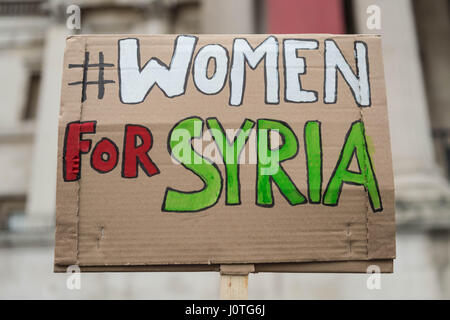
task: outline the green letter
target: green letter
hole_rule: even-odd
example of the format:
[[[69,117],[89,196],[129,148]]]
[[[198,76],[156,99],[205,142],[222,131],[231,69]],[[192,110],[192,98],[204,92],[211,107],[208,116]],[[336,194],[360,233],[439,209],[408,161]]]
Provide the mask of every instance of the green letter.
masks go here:
[[[216,143],[225,163],[226,177],[226,204],[231,205],[240,204],[239,162],[239,157],[249,137],[251,130],[254,126],[254,122],[248,119],[245,120],[235,137],[233,143],[230,143],[223,128],[216,118],[207,118],[207,125]]]
[[[178,212],[193,212],[206,209],[216,204],[220,196],[222,188],[222,178],[219,169],[208,159],[202,157],[193,150],[191,144],[192,138],[201,137],[203,128],[203,119],[196,117],[192,117],[183,120],[174,126],[169,135],[168,148],[169,153],[185,167],[201,178],[205,186],[200,191],[186,192],[178,191],[171,188],[167,188],[162,208],[163,211]],[[182,150],[188,150],[190,154],[174,154],[172,151],[179,143],[183,144]],[[188,136],[188,140],[182,137]]]
[[[363,185],[369,196],[369,201],[374,212],[383,211],[382,203],[375,174],[373,170],[371,159],[367,147],[364,125],[359,119],[353,123],[346,137],[344,145],[342,149],[335,169],[326,189],[324,196],[324,205],[335,206],[338,204],[340,194],[342,189],[343,183],[347,183],[359,185]],[[355,172],[348,169],[355,153],[360,172]]]
[[[321,134],[321,123],[318,121],[309,121],[305,124],[304,131],[305,150],[306,154],[308,191],[309,203],[321,203],[322,181],[322,157]]]
[[[260,206],[271,207],[273,206],[272,186],[271,181],[275,182],[281,193],[291,205],[296,205],[305,203],[306,199],[297,188],[281,166],[280,163],[291,158],[295,157],[298,151],[298,140],[291,128],[286,123],[279,121],[264,119],[259,119],[257,136],[258,144],[257,185],[257,199],[256,204]],[[279,149],[271,150],[269,143],[269,130],[277,130],[285,143]]]

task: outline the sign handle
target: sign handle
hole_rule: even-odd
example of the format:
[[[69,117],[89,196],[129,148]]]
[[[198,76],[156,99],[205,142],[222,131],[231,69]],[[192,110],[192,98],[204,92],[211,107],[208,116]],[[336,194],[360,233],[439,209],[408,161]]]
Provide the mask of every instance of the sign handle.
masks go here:
[[[248,299],[248,274],[255,271],[253,264],[240,265],[234,264],[236,265],[220,265],[220,299],[225,300],[244,300]]]
[[[244,300],[248,299],[248,275],[243,276],[241,275],[221,275],[220,286],[220,299],[225,300]]]

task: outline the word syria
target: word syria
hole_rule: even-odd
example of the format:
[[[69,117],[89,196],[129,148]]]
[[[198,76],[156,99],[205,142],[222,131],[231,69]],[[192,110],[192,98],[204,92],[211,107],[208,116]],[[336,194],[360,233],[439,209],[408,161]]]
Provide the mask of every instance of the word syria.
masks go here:
[[[279,69],[283,67],[284,81],[284,101],[294,103],[313,103],[318,101],[318,92],[302,87],[300,76],[307,73],[307,64],[304,58],[297,55],[303,50],[319,50],[319,41],[312,39],[284,39],[282,43],[283,50],[280,54],[278,39],[274,36],[269,36],[254,49],[245,38],[234,38],[231,57],[226,48],[218,44],[208,44],[199,49],[194,58],[194,53],[198,37],[182,35],[176,38],[172,58],[168,67],[159,58],[151,58],[142,66],[139,41],[135,38],[120,39],[118,43],[119,51],[119,94],[121,102],[125,104],[136,104],[144,102],[155,83],[169,99],[185,94],[191,66],[193,79],[196,88],[205,95],[214,95],[222,91],[228,78],[230,91],[229,106],[240,106],[243,102],[246,83],[246,64],[254,70],[264,59],[265,104],[280,104],[280,80]],[[337,100],[337,75],[339,71],[350,88],[356,103],[361,107],[371,106],[371,97],[369,79],[369,66],[367,46],[363,41],[354,41],[354,53],[356,68],[356,75],[333,39],[325,39],[324,44],[324,104],[334,104]],[[208,75],[208,67],[213,59],[215,68],[212,75]],[[281,59],[283,66],[278,66]],[[282,59],[278,58],[282,53]]]
[[[307,121],[303,127],[307,174],[307,194],[301,192],[290,178],[289,173],[282,166],[282,162],[293,159],[299,152],[300,146],[297,136],[287,123],[271,119],[245,120],[232,141],[227,138],[226,133],[218,119],[213,117],[204,120],[195,116],[178,121],[168,134],[167,143],[168,152],[173,158],[203,181],[204,187],[197,191],[181,191],[167,187],[162,204],[162,211],[173,212],[194,212],[204,210],[217,204],[225,184],[225,205],[240,205],[239,157],[248,140],[252,130],[256,130],[257,148],[256,205],[264,207],[274,206],[273,185],[277,186],[281,194],[291,206],[307,203],[322,203],[329,206],[337,206],[344,183],[363,186],[367,192],[370,204],[374,213],[383,210],[377,181],[367,145],[364,124],[359,120],[352,123],[343,141],[343,145],[334,170],[324,191],[322,170],[323,160],[321,125],[320,121]],[[150,177],[159,173],[158,167],[150,158],[153,138],[150,130],[144,126],[127,124],[124,130],[121,175],[125,178],[137,178],[139,167]],[[96,133],[96,121],[78,122],[67,124],[63,152],[63,176],[65,181],[75,181],[81,178],[81,155],[91,152],[92,141],[82,135]],[[107,173],[115,169],[119,161],[119,147],[111,140],[104,137],[93,147],[90,157],[90,166],[99,173]],[[192,140],[203,136],[205,124],[216,144],[225,165],[225,182],[216,163],[193,149]],[[282,145],[275,149],[270,146],[270,134],[273,130],[281,136]],[[353,160],[360,170],[354,171],[349,169]]]

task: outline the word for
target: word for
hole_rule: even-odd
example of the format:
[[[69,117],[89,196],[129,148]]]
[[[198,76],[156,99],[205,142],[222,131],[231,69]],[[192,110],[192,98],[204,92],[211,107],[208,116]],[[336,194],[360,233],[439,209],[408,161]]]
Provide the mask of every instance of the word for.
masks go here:
[[[162,211],[171,212],[197,212],[214,206],[219,200],[225,184],[225,205],[241,205],[238,159],[251,132],[256,126],[257,148],[256,205],[264,207],[274,207],[273,184],[277,186],[280,192],[289,204],[293,206],[308,203],[337,206],[344,183],[363,186],[367,193],[373,212],[383,211],[382,203],[377,181],[367,145],[364,124],[360,121],[353,122],[348,131],[334,170],[324,191],[322,187],[323,183],[323,155],[321,125],[320,121],[306,121],[304,128],[304,139],[307,174],[307,196],[300,191],[282,166],[283,162],[294,158],[299,153],[299,144],[297,136],[287,123],[271,119],[245,120],[233,141],[229,141],[221,124],[216,118],[203,119],[193,116],[182,120],[173,126],[168,136],[167,147],[170,155],[184,167],[200,178],[204,185],[202,189],[193,191],[181,191],[170,187],[166,189],[162,205]],[[121,175],[125,178],[137,178],[139,167],[150,177],[160,172],[155,163],[150,159],[149,152],[153,143],[153,138],[150,130],[144,126],[127,124],[124,130]],[[92,140],[82,138],[82,134],[92,134],[96,132],[96,121],[70,122],[66,128],[63,155],[63,176],[65,181],[77,181],[81,175],[81,154],[90,152]],[[90,166],[99,173],[108,173],[116,167],[119,161],[119,150],[116,144],[104,136],[94,147],[90,156]],[[213,137],[225,165],[225,183],[217,164],[195,151],[192,145],[193,139],[202,137],[205,124]],[[270,145],[270,134],[273,130],[281,136],[282,145],[275,150]],[[349,169],[354,158],[360,170],[354,171]]]
[[[284,82],[284,101],[295,103],[313,103],[318,101],[318,91],[303,89],[300,77],[308,72],[305,58],[297,55],[302,50],[319,50],[319,41],[312,39],[284,39],[282,44],[283,48],[283,57],[279,59],[279,40],[274,36],[269,36],[254,49],[245,38],[234,38],[231,57],[226,48],[218,44],[209,44],[200,48],[194,57],[195,50],[198,38],[194,36],[180,35],[175,40],[172,58],[169,67],[156,57],[152,58],[142,66],[139,40],[135,38],[120,39],[118,43],[119,51],[119,94],[121,102],[127,104],[141,104],[156,84],[169,99],[185,94],[191,67],[194,85],[202,94],[211,95],[220,93],[224,88],[228,77],[230,91],[229,106],[240,106],[243,102],[246,83],[246,64],[254,70],[264,59],[265,104],[280,104],[280,76],[279,69],[283,68]],[[327,38],[324,42],[324,104],[334,104],[337,100],[338,73],[340,73],[349,87],[357,104],[362,107],[371,106],[368,51],[367,45],[362,41],[354,41],[354,56],[356,67],[355,73],[334,40]],[[214,70],[212,75],[208,73],[208,66],[214,61]],[[283,66],[278,66],[281,59]]]
[[[152,146],[153,142],[152,134],[148,128],[139,125],[127,124],[125,127],[124,135],[121,172],[123,178],[137,178],[139,165],[148,176],[152,176],[159,173],[159,170],[149,157],[148,153]],[[63,175],[64,181],[76,181],[80,179],[81,173],[81,153],[90,153],[92,142],[90,139],[82,139],[82,134],[92,134],[96,132],[96,121],[86,121],[84,122],[76,121],[68,124],[65,133],[63,155]],[[91,153],[90,164],[93,169],[100,173],[107,173],[113,170],[117,166],[119,157],[119,150],[116,144],[108,138],[104,137],[96,144]],[[141,140],[138,146],[138,138]]]

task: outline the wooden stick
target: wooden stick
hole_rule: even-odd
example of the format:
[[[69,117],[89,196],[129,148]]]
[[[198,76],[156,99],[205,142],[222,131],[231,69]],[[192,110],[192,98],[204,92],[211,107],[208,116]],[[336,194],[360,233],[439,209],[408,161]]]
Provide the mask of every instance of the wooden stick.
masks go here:
[[[226,300],[231,300],[248,299],[248,274],[255,271],[254,264],[233,264],[231,265],[221,265],[220,268],[221,281],[220,284],[220,298]]]
[[[243,300],[248,299],[248,275],[221,275],[220,294],[220,299],[225,300]]]

